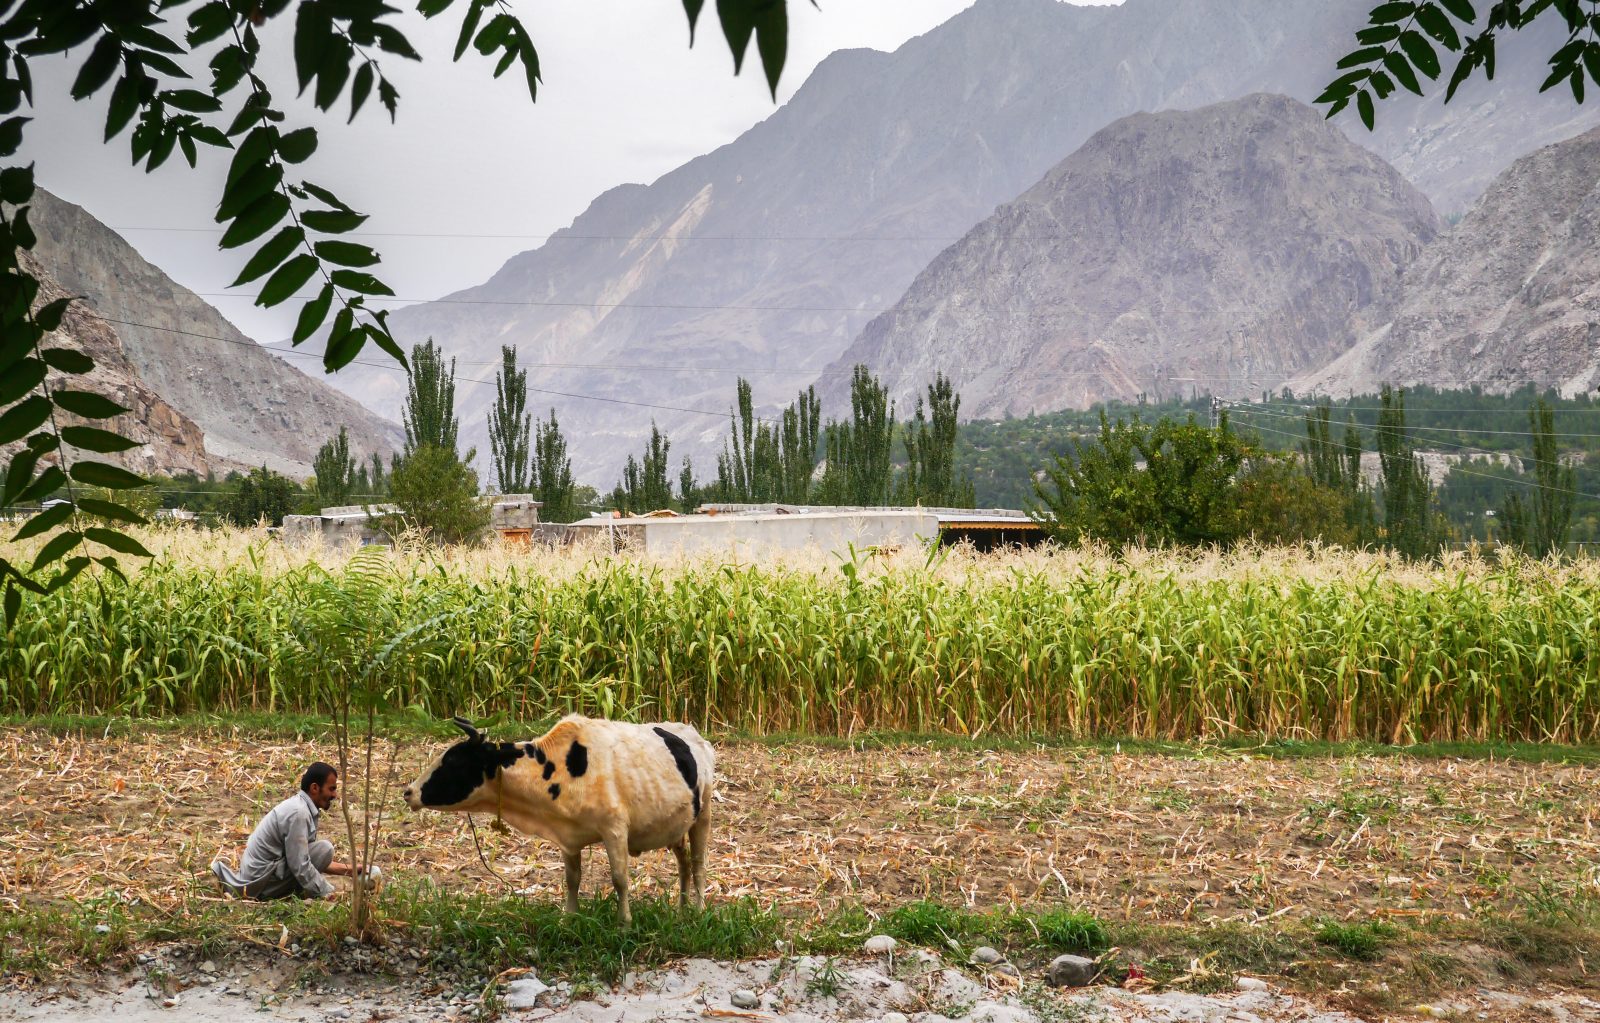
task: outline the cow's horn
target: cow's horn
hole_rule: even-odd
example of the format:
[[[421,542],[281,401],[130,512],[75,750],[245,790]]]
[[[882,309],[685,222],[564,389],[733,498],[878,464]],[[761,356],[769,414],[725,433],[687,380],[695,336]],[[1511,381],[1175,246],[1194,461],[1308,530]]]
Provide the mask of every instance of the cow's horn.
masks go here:
[[[470,741],[482,741],[483,737],[482,733],[474,727],[470,721],[460,716],[455,716],[453,719],[455,724],[467,735]]]

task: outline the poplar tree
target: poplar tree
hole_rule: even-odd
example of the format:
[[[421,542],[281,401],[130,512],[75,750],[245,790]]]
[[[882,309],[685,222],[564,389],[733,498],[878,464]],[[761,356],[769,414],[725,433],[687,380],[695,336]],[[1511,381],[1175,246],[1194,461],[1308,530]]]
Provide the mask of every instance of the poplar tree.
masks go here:
[[[492,462],[499,490],[502,494],[527,492],[529,486],[529,439],[532,417],[526,412],[527,396],[526,370],[517,370],[515,346],[502,345],[502,367],[496,378],[497,403],[489,410],[488,425]]]

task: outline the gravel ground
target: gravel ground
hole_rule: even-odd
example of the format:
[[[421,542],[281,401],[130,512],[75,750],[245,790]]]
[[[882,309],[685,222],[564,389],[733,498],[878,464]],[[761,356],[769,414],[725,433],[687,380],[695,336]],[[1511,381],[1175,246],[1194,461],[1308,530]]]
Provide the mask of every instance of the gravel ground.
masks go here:
[[[759,1023],[1172,1023],[1334,1023],[1407,1019],[1600,1021],[1600,1003],[1575,992],[1529,996],[1483,990],[1439,1005],[1410,1007],[1383,1014],[1353,1014],[1312,999],[1284,994],[1253,978],[1233,978],[1234,989],[1223,993],[1143,992],[1103,986],[1057,990],[1018,975],[1005,963],[957,968],[928,952],[914,952],[836,960],[810,956],[731,963],[692,959],[668,969],[628,975],[617,987],[576,989],[565,981],[548,987],[531,972],[514,971],[486,990],[445,990],[425,976],[330,975],[314,966],[283,959],[221,967],[148,955],[140,973],[103,977],[41,990],[0,992],[0,1019],[46,1023],[112,1020],[122,1023],[180,1019],[209,1023],[234,1023],[246,1012],[252,1018],[317,1023],[344,1021],[431,1023],[477,1019],[498,1011],[502,1019],[532,1023],[661,1023],[713,1019]]]

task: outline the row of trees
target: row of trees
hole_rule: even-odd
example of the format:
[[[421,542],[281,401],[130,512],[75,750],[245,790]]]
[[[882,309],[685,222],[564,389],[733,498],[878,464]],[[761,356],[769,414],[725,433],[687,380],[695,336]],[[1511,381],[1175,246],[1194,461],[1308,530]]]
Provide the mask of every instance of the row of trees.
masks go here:
[[[1315,539],[1352,546],[1380,546],[1412,558],[1432,557],[1452,535],[1438,507],[1430,475],[1407,430],[1404,392],[1384,386],[1374,438],[1380,469],[1371,483],[1361,469],[1362,435],[1352,419],[1336,438],[1327,403],[1304,415],[1305,438],[1298,452],[1269,452],[1234,430],[1225,411],[1216,426],[1200,425],[1192,414],[1183,422],[1164,417],[1156,422],[1112,420],[1102,411],[1098,438],[1074,441],[1074,451],[1056,460],[1036,487],[1035,515],[1062,541],[1094,539],[1119,547],[1133,543],[1228,546],[1248,537],[1273,544]],[[1512,494],[1499,511],[1500,539],[1540,558],[1562,548],[1570,525],[1575,494],[1573,470],[1559,461],[1550,406],[1539,400],[1528,417],[1535,437],[1533,466],[1536,483],[1526,497]]]
[[[823,422],[821,403],[813,387],[802,391],[773,421],[755,417],[751,385],[740,377],[730,415],[730,433],[718,458],[715,479],[700,484],[690,458],[683,458],[677,474],[677,491],[673,491],[669,461],[670,439],[654,424],[642,455],[629,457],[611,499],[617,509],[635,513],[668,508],[691,510],[704,503],[811,504],[875,507],[893,505],[972,507],[976,498],[971,479],[957,470],[955,453],[960,396],[942,374],[928,388],[926,403],[919,396],[910,421],[898,425],[895,406],[883,384],[860,364],[852,372],[850,419]],[[897,438],[904,449],[901,458],[894,456]]]

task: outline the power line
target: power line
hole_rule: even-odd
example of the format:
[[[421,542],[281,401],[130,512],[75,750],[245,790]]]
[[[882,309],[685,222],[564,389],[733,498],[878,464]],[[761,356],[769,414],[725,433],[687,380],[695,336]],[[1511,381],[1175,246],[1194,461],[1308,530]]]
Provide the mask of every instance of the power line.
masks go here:
[[[528,390],[543,394],[607,403],[712,416],[722,419],[728,418],[731,412],[714,412],[709,410],[651,403],[564,391],[528,385]],[[167,332],[244,346],[259,350],[264,348],[252,341],[228,338],[175,328],[102,317],[106,322]],[[399,366],[387,363],[373,363],[354,359],[349,365],[359,365],[389,372],[404,372]],[[321,356],[311,352],[279,351],[277,355],[321,360]],[[456,382],[494,385],[497,381],[466,377],[455,377]],[[757,421],[771,425],[777,425],[774,420],[761,417],[752,417]]]
[[[888,310],[850,307],[705,304],[580,301],[507,300],[428,298],[389,296],[367,296],[367,303],[405,304],[433,304],[510,307],[639,309],[681,311],[759,311],[813,313],[851,313],[875,316]],[[255,299],[253,294],[226,292],[192,292],[198,296],[208,298]],[[288,297],[305,303],[317,295],[294,295]]]
[[[1473,434],[1487,436],[1510,436],[1527,437],[1544,435],[1538,431],[1495,430],[1465,427],[1434,427],[1406,425],[1406,430],[1454,434]],[[1230,407],[1257,414],[1270,415],[1280,415],[1297,419],[1302,417],[1291,413],[1275,411],[1256,411],[1286,407],[1281,405],[1269,405],[1258,403],[1248,403],[1222,399]],[[1588,433],[1567,433],[1557,432],[1549,435],[1558,437],[1600,440],[1600,434]],[[1414,409],[1415,413],[1421,415],[1434,410]],[[1309,412],[1315,407],[1288,405],[1294,408],[1306,408]]]
[[[773,241],[906,243],[911,242],[951,242],[959,240],[963,235],[925,236],[861,236],[753,235],[749,236],[673,234],[634,236],[557,233],[542,234],[532,233],[413,232],[357,231],[343,237],[448,238],[497,240],[539,239],[549,241],[575,240],[629,242],[678,241],[765,242]],[[111,227],[112,231],[122,232],[192,233],[219,236],[223,230],[210,228],[147,226]]]
[[[1469,409],[1443,409],[1427,407],[1410,410],[1422,414],[1501,414],[1492,409],[1477,408]],[[1317,403],[1301,403],[1285,401],[1248,403],[1255,405],[1313,410],[1323,407]],[[1385,410],[1380,406],[1329,405],[1333,411],[1361,411],[1380,412]],[[1556,414],[1580,413],[1600,413],[1600,406],[1591,408],[1576,408],[1554,409]]]
[[[1514,485],[1537,488],[1541,486],[1538,482],[1510,476],[1502,476],[1464,468],[1459,463],[1449,466],[1449,472],[1480,477]],[[1303,435],[1252,423],[1249,428],[1302,440],[1306,439]],[[1551,487],[1550,490],[1592,500],[1600,501],[1600,495],[1565,488]]]

